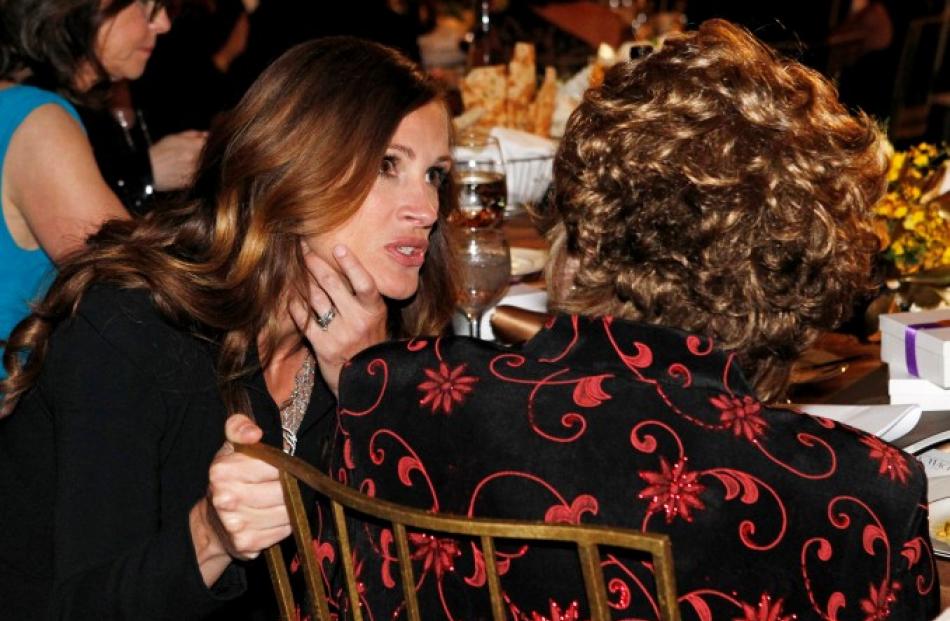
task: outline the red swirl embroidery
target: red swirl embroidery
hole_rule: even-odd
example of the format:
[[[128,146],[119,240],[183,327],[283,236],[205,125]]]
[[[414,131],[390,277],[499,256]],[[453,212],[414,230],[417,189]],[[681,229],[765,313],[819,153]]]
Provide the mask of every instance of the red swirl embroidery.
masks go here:
[[[613,377],[611,373],[581,378],[578,382],[573,392],[572,398],[575,404],[581,407],[593,408],[599,406],[605,401],[611,399],[611,395],[603,389],[602,384],[604,380]]]
[[[714,343],[712,337],[705,337],[706,343],[706,348],[702,350],[702,340],[699,336],[693,335],[689,335],[686,339],[686,345],[689,352],[696,356],[706,356],[712,353],[714,349]]]
[[[429,510],[439,512],[439,504],[436,490],[427,471],[418,455],[404,439],[393,431],[386,429],[382,429],[372,434],[367,450],[373,463],[378,466],[382,464],[386,458],[385,450],[376,446],[379,437],[388,437],[394,440],[408,452],[410,456],[405,456],[399,459],[397,463],[398,476],[401,483],[407,487],[412,487],[411,473],[415,471],[422,475],[430,492],[432,504]]]
[[[673,363],[668,367],[667,372],[670,377],[676,379],[680,379],[682,383],[680,387],[685,388],[691,387],[692,382],[692,377],[691,373],[687,367],[680,363]]]
[[[369,376],[375,376],[378,368],[382,373],[382,380],[377,395],[373,404],[364,410],[356,411],[340,407],[339,412],[341,416],[347,416],[360,417],[371,413],[379,407],[387,388],[389,375],[387,363],[383,360],[378,358],[370,361],[366,366],[366,374]]]
[[[556,363],[563,359],[574,347],[579,337],[578,320],[579,322],[578,316],[571,316],[571,324],[573,332],[572,337],[567,345],[561,353],[553,357],[547,358],[539,358],[539,362],[546,363]],[[550,326],[548,326],[548,329],[553,326],[554,317],[552,317]]]
[[[760,479],[748,473],[734,469],[721,468],[707,470],[703,472],[716,478],[722,483],[725,489],[725,500],[732,500],[738,498],[743,504],[750,505],[757,503],[759,499],[759,488],[767,490],[774,500],[780,514],[781,525],[773,540],[767,543],[757,544],[751,538],[756,532],[755,523],[750,520],[744,520],[740,523],[739,530],[740,541],[748,548],[759,551],[764,551],[774,548],[783,539],[787,529],[787,512],[779,494],[769,485]]]
[[[415,353],[421,351],[427,347],[428,347],[428,340],[423,338],[413,338],[406,342],[406,349],[411,352]]]
[[[826,441],[811,434],[803,433],[796,434],[796,440],[804,446],[810,448],[819,445],[825,449],[829,457],[830,462],[826,470],[814,474],[810,474],[795,468],[772,455],[760,442],[755,442],[756,448],[772,462],[786,470],[800,477],[811,480],[818,480],[827,478],[833,475],[838,469],[837,458],[835,451]]]

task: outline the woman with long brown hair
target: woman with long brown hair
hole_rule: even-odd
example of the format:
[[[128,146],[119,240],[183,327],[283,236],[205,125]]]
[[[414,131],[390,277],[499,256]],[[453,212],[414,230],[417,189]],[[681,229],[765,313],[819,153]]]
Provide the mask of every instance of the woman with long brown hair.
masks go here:
[[[19,619],[37,614],[73,618],[204,618],[214,613],[250,619],[270,595],[267,580],[245,581],[243,562],[290,533],[275,470],[233,452],[229,442],[265,440],[318,464],[327,463],[340,367],[360,349],[390,337],[440,332],[452,312],[451,275],[442,222],[451,202],[448,112],[436,88],[415,66],[388,48],[345,37],[307,43],[290,50],[267,70],[209,138],[193,187],[177,208],[150,214],[139,222],[112,222],[90,239],[88,251],[67,261],[44,299],[12,334],[3,358],[9,377],[0,386],[5,396],[0,431],[0,524],[0,602]]]

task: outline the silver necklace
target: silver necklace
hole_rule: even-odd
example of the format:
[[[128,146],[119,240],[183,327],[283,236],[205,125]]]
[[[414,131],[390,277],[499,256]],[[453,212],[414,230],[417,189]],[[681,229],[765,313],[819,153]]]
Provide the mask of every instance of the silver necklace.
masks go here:
[[[290,397],[280,409],[283,450],[290,455],[294,455],[297,444],[297,433],[307,409],[315,380],[315,371],[316,365],[313,356],[308,352],[300,368],[295,376],[294,387]]]

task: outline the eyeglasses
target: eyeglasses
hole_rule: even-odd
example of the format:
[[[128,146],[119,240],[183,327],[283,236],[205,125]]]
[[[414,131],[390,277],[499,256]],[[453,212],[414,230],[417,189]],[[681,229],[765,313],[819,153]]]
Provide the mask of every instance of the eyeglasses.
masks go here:
[[[166,9],[166,4],[165,0],[137,0],[142,8],[149,23],[155,22],[158,18],[161,12]]]

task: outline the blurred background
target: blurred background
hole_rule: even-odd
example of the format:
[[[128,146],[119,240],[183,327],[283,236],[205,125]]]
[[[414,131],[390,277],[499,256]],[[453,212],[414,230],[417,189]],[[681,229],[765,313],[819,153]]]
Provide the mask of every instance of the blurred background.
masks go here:
[[[711,17],[722,17],[743,25],[774,47],[818,70],[835,82],[846,105],[863,109],[886,123],[891,140],[897,145],[918,141],[941,142],[950,137],[950,71],[947,66],[950,0],[780,0],[752,3],[742,0],[606,0],[575,2],[532,0],[367,0],[347,1],[253,0],[171,0],[172,30],[160,40],[143,78],[131,85],[133,100],[145,119],[152,140],[187,129],[207,129],[214,121],[215,115],[233,105],[257,74],[283,51],[306,38],[349,33],[400,48],[455,89],[461,76],[473,66],[509,62],[516,41],[534,43],[539,79],[549,65],[564,82],[597,59],[630,47],[622,44],[654,43],[671,31],[693,27]]]

